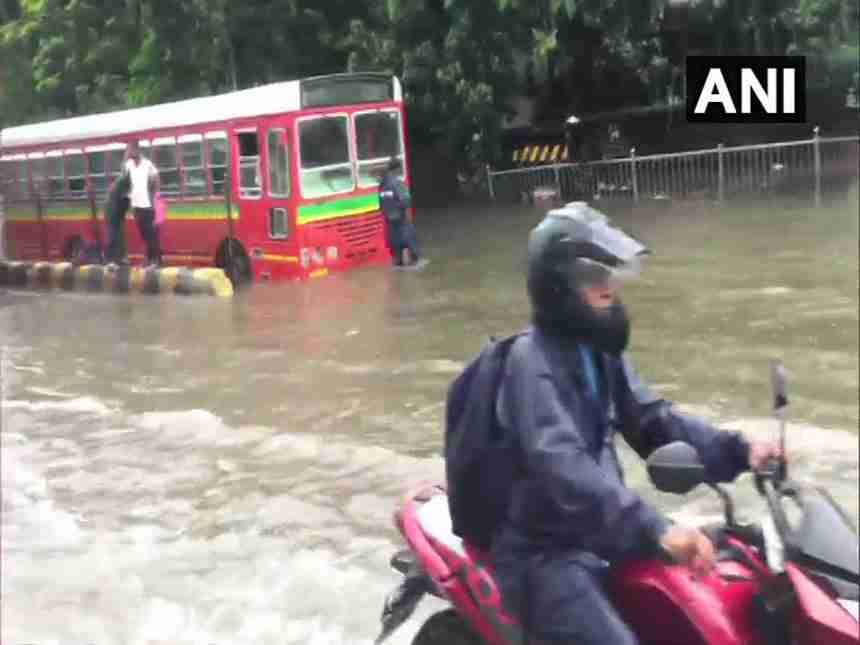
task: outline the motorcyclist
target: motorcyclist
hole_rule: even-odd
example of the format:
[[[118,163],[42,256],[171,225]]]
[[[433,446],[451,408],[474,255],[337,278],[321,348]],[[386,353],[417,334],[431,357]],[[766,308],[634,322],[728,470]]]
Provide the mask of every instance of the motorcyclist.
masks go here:
[[[636,644],[636,638],[611,604],[603,587],[606,571],[625,559],[662,552],[704,574],[714,566],[714,546],[700,530],[669,522],[662,514],[625,486],[613,439],[617,431],[643,459],[659,446],[679,439],[693,445],[704,462],[709,482],[731,481],[740,473],[780,454],[776,444],[747,441],[741,434],[718,431],[703,421],[674,411],[670,403],[653,395],[634,373],[625,353],[631,331],[626,311],[617,294],[618,280],[637,271],[647,248],[610,224],[606,216],[580,201],[552,211],[532,230],[528,244],[528,287],[534,324],[511,347],[495,408],[502,428],[517,437],[514,446],[521,473],[514,483],[505,521],[493,535],[491,554],[507,608],[522,621],[534,642],[616,645]]]

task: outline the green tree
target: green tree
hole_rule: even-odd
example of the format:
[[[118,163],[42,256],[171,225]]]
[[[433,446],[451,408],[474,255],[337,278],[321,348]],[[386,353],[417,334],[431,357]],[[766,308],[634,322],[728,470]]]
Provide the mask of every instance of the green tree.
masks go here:
[[[556,126],[568,115],[663,100],[672,84],[678,92],[685,54],[807,54],[814,78],[837,86],[857,72],[858,5],[840,0],[692,0],[680,11],[668,12],[669,0],[255,0],[0,0],[0,110],[9,124],[162,102],[292,78],[352,70],[388,71],[402,77],[409,110],[412,142],[445,146],[449,155],[466,165],[498,159],[499,133],[515,96],[529,93],[539,99],[539,118]]]

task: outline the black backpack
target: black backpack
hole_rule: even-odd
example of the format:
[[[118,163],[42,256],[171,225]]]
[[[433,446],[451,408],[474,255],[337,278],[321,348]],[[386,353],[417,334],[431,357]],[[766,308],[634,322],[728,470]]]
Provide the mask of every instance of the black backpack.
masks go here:
[[[513,342],[522,334],[517,334],[499,341],[492,339],[453,382],[449,389],[446,405],[445,460],[448,499],[454,533],[479,549],[488,549],[494,532],[504,519],[509,502],[512,485],[518,473],[516,455],[513,450],[514,438],[506,436],[496,417],[496,401],[504,370],[505,361]]]

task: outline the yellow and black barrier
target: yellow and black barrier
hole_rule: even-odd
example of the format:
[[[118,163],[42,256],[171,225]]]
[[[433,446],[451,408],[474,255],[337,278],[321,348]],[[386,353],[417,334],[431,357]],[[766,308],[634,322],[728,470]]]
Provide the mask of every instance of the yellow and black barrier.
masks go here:
[[[535,145],[531,144],[514,149],[512,155],[512,161],[521,165],[534,165],[564,163],[568,163],[569,159],[568,146],[560,143],[555,144],[539,144]]]
[[[156,294],[173,293],[180,295],[207,295],[221,297],[232,297],[234,288],[222,269],[212,268],[195,269],[174,267],[144,269],[137,267],[123,266],[108,268],[101,265],[86,265],[76,266],[71,263],[27,262],[0,262],[0,287],[48,289],[57,288],[62,290],[95,292]]]

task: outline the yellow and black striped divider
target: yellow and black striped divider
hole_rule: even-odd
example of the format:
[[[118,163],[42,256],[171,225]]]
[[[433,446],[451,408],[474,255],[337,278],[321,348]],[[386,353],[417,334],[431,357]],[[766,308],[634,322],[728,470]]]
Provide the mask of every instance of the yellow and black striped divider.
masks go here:
[[[526,145],[513,151],[512,160],[521,164],[529,164],[564,163],[568,162],[568,146],[560,143],[555,144],[535,145]]]
[[[174,267],[143,269],[138,267],[122,266],[112,269],[99,265],[88,265],[76,266],[67,262],[58,263],[40,262],[33,263],[0,261],[0,287],[47,289],[55,288],[73,291],[158,294],[173,293],[181,295],[207,295],[221,297],[231,297],[234,293],[232,284],[222,269],[214,268],[195,269]]]

